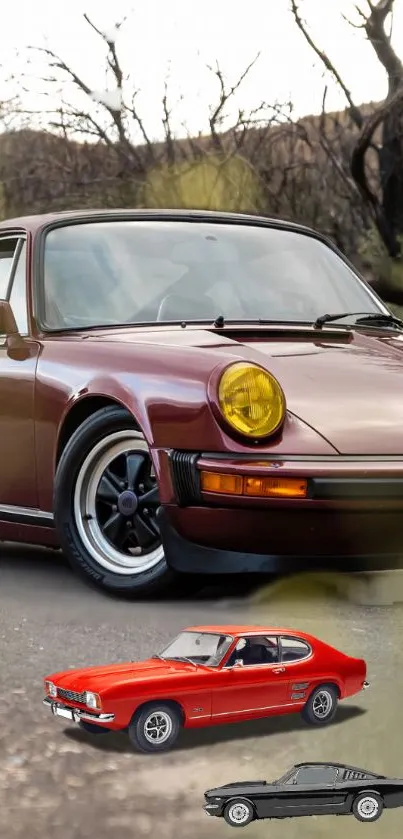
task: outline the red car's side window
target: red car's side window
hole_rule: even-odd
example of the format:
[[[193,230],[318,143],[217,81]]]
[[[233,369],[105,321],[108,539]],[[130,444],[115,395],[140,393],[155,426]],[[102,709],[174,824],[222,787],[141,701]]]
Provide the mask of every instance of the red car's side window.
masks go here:
[[[308,643],[300,639],[289,636],[281,636],[281,660],[284,662],[290,662],[302,660],[308,657],[311,653],[311,648]]]
[[[237,660],[241,660],[244,666],[249,666],[263,664],[272,664],[280,661],[278,640],[276,636],[248,636],[238,640],[238,644],[227,662],[227,666],[233,666]],[[241,646],[240,642],[244,642],[244,646],[240,649],[237,647]]]

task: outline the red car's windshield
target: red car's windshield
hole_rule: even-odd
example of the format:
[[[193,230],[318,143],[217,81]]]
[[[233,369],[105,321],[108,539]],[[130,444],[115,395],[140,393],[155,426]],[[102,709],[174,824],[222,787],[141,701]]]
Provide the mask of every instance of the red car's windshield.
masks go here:
[[[207,666],[217,666],[222,660],[229,648],[233,640],[231,636],[202,632],[184,631],[159,654],[158,658],[168,659],[189,660],[196,664],[203,664]]]
[[[325,312],[363,312],[374,313],[382,311],[376,299],[349,267],[331,248],[315,237],[288,230],[250,225],[178,221],[116,221],[67,225],[50,230],[45,239],[43,290],[45,326],[52,329],[169,321],[214,320],[220,313],[227,320],[270,320],[311,322]]]

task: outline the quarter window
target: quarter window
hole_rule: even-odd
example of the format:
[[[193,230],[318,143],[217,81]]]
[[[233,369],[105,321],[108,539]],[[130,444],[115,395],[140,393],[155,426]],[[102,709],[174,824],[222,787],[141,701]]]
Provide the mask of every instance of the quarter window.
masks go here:
[[[28,330],[27,304],[26,287],[26,243],[24,242],[21,249],[14,275],[10,297],[10,303],[16,322],[19,331],[22,335],[27,334]]]
[[[18,241],[16,237],[15,239],[0,239],[0,299],[6,299],[11,275],[14,257]]]
[[[311,651],[309,646],[306,642],[299,639],[287,636],[283,636],[281,639],[282,661],[289,662],[300,660],[308,657]]]

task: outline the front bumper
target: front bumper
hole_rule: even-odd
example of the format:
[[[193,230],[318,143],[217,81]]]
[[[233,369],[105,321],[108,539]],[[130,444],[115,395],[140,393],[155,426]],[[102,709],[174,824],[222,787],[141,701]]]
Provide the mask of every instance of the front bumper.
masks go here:
[[[220,816],[221,814],[221,809],[220,805],[216,804],[205,804],[203,808],[206,813],[211,816]]]
[[[164,493],[159,516],[167,563],[178,571],[201,574],[256,573],[280,573],[329,569],[344,571],[378,570],[402,567],[403,545],[403,457],[355,458],[351,456],[310,457],[301,455],[292,457],[246,455],[179,452],[171,452],[169,457],[171,490]],[[201,491],[200,474],[201,470],[209,472],[279,478],[305,478],[309,484],[306,498],[260,498]]]
[[[109,723],[113,721],[116,715],[112,714],[96,714],[67,706],[59,702],[51,700],[50,698],[45,698],[42,703],[50,709],[53,715],[67,719],[77,723],[81,721],[89,722],[94,724],[101,725]]]

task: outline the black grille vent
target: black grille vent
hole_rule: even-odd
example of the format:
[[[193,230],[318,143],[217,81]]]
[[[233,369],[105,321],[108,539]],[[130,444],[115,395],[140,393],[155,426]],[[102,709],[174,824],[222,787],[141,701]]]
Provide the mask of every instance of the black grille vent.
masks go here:
[[[199,474],[196,468],[196,463],[201,454],[178,451],[173,451],[170,456],[171,466],[176,497],[179,504],[183,506],[187,506],[196,503],[200,503],[201,498],[200,495]]]
[[[59,697],[68,701],[83,704],[85,704],[85,693],[79,693],[59,688],[57,690],[58,697]]]
[[[344,774],[344,780],[361,780],[366,779],[366,775],[363,773],[352,770],[347,770]]]

